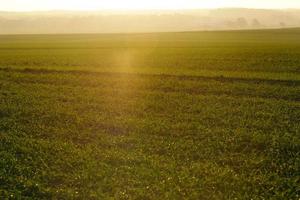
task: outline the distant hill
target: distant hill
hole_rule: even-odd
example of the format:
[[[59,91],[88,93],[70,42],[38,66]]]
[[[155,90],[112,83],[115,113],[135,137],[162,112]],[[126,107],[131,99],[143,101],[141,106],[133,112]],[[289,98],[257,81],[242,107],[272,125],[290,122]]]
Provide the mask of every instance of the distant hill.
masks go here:
[[[39,34],[62,33],[100,33],[157,32],[182,31],[215,30],[244,29],[284,28],[293,27],[300,27],[300,10],[295,9],[279,10],[251,9],[228,8],[226,9],[196,10],[185,10],[139,11],[95,11],[91,12],[75,11],[60,11],[38,12],[0,12],[0,34]]]

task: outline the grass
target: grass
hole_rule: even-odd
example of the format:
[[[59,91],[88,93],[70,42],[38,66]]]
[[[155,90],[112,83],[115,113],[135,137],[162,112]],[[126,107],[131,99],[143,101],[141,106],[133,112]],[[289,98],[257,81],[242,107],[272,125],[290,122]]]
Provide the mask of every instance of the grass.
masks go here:
[[[0,197],[14,199],[300,199],[300,167],[300,30],[296,29],[282,30],[210,32],[180,33],[89,35],[30,35],[0,36]]]

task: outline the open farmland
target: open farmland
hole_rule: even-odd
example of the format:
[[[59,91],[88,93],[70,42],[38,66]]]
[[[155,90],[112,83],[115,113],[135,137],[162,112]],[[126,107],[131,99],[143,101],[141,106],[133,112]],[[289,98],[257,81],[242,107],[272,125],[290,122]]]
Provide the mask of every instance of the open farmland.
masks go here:
[[[1,199],[177,199],[300,199],[300,29],[280,30],[208,32],[135,34],[65,35],[0,35],[0,195]]]

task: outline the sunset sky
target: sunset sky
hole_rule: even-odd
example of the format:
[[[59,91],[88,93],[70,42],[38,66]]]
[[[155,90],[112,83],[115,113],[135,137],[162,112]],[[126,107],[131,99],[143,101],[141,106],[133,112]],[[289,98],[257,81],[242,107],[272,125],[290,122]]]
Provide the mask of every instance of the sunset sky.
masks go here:
[[[204,0],[83,0],[16,0],[0,0],[0,10],[5,11],[16,11],[59,10],[81,10],[122,9],[186,9],[209,8],[232,7],[262,8],[300,8],[300,0],[208,0],[210,1]]]

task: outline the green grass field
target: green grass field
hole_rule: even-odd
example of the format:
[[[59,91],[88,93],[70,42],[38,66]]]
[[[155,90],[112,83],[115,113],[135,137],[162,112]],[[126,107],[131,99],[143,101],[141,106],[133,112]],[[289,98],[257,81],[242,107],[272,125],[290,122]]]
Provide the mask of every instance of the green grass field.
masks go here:
[[[30,35],[0,36],[0,199],[176,199],[300,199],[300,29],[281,30],[177,33],[89,35]]]

